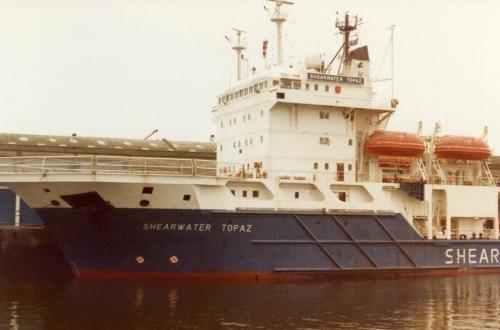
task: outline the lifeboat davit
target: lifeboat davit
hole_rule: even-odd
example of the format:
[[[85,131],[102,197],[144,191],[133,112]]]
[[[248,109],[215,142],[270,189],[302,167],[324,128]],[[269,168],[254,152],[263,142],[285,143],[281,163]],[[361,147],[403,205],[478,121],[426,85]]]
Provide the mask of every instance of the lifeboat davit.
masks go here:
[[[415,158],[420,157],[425,150],[425,146],[423,141],[418,136],[414,134],[404,132],[376,131],[368,138],[365,144],[365,151],[369,154],[381,156],[390,156],[411,157]]]
[[[442,159],[450,159],[473,160],[478,160],[485,161],[491,154],[491,150],[487,144],[482,139],[473,137],[453,136],[444,136],[439,143],[437,143],[434,149],[434,152],[437,158]]]
[[[378,157],[378,163],[380,167],[389,168],[394,168],[407,169],[411,167],[412,160],[411,157],[388,156],[387,156],[382,155]]]

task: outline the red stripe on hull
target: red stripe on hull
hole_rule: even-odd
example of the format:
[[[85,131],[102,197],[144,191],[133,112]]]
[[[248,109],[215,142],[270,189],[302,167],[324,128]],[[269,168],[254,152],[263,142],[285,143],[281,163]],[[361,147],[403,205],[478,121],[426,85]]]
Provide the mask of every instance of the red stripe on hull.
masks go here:
[[[214,272],[210,273],[190,272],[173,272],[133,271],[103,270],[79,269],[74,269],[74,275],[79,278],[101,278],[126,279],[178,280],[195,281],[199,280],[234,281],[269,281],[292,280],[329,279],[330,278],[365,278],[369,276],[371,278],[417,277],[422,276],[449,276],[466,275],[490,273],[500,273],[500,267],[494,268],[445,268],[423,269],[397,269],[349,271],[343,270],[328,272],[230,272]]]

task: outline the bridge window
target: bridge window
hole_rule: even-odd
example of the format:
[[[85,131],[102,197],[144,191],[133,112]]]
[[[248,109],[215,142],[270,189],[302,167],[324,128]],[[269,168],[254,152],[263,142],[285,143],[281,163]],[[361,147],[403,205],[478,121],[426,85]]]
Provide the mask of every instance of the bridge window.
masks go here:
[[[325,85],[325,92],[329,92],[329,85]]]
[[[351,146],[353,145],[353,140],[351,139],[348,140],[348,145]]]
[[[183,201],[190,201],[191,197],[191,195],[183,195]]]
[[[294,197],[296,198],[294,199],[299,199],[300,195],[299,192],[295,192]]]
[[[314,86],[314,90],[317,91],[318,91],[319,86],[316,84]]]
[[[316,171],[318,168],[318,163],[316,162],[315,161],[313,167]]]
[[[235,190],[231,190],[231,193],[234,197],[236,194]]]
[[[247,197],[247,192],[248,191],[244,190],[242,192],[242,197]]]
[[[252,197],[254,198],[258,198],[259,196],[259,191],[258,190],[254,190],[253,192],[252,190]]]
[[[310,89],[310,84],[308,83],[305,84],[305,89],[308,90]]]
[[[329,163],[325,163],[324,168],[326,169],[324,170],[329,170]]]

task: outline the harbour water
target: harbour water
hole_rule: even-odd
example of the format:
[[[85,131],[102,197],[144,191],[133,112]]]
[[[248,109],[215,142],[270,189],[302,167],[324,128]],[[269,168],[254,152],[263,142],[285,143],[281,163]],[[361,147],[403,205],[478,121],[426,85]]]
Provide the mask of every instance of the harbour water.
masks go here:
[[[500,274],[450,277],[347,280],[294,282],[159,282],[75,280],[70,278],[54,280],[7,278],[0,279],[0,329],[241,329],[477,329],[500,329]]]

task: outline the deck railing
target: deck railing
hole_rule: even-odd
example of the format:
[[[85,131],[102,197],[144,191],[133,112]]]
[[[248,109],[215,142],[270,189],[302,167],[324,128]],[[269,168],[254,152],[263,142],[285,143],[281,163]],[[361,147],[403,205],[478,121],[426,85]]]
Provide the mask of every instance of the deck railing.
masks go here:
[[[153,175],[188,176],[219,177],[234,177],[234,169],[240,168],[238,164],[220,163],[215,161],[188,159],[159,158],[126,157],[104,156],[35,156],[31,157],[0,157],[0,175],[19,174],[38,174],[42,175],[55,174],[120,174]]]

